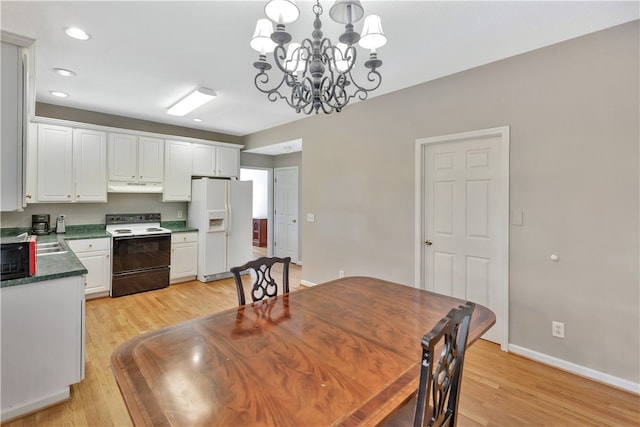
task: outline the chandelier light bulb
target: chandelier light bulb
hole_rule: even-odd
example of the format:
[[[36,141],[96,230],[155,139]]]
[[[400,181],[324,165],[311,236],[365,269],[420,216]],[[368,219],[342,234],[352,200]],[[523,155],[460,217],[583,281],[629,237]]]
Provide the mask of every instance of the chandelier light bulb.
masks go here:
[[[265,6],[265,13],[269,19],[278,24],[288,24],[294,22],[298,19],[300,12],[294,0],[270,0]]]
[[[305,61],[304,57],[303,52],[299,43],[289,43],[287,50],[285,66],[287,71],[296,73],[304,71],[305,65]]]
[[[376,15],[370,15],[365,18],[363,29],[363,33],[359,41],[359,45],[363,48],[368,49],[375,50],[385,45],[387,41],[387,39],[383,32],[380,17]]]
[[[334,55],[335,66],[338,71],[342,73],[346,71],[349,67],[349,62],[347,59],[347,52],[348,46],[343,43],[338,43]]]
[[[259,53],[263,54],[266,53],[270,53],[274,51],[276,43],[272,41],[271,36],[273,32],[273,23],[268,19],[264,18],[257,21],[255,31],[253,36],[250,42],[250,46]]]

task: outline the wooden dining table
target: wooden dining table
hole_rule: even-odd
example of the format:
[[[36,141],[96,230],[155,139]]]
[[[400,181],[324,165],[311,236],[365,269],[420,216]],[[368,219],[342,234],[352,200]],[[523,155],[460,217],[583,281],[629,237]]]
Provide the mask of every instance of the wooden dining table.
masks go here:
[[[462,300],[370,277],[347,277],[139,335],[118,347],[111,356],[112,369],[134,424],[141,426],[335,426],[377,425],[409,400],[417,388],[421,350],[421,337]],[[494,312],[477,304],[471,320],[468,345],[475,341],[495,323]]]

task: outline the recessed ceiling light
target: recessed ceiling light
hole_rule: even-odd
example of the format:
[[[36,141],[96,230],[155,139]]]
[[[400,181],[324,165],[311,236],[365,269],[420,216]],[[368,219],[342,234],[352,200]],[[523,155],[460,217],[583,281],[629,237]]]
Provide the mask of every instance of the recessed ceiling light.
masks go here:
[[[72,77],[76,76],[76,73],[74,71],[66,69],[60,68],[54,68],[53,71],[57,74],[66,77]]]
[[[167,110],[168,115],[183,116],[204,104],[216,96],[215,91],[205,88],[198,88],[181,100],[179,101]]]
[[[199,118],[193,118],[192,120],[195,122],[202,122],[203,120]]]
[[[60,91],[50,91],[50,94],[57,97],[64,98],[68,97],[68,94]]]
[[[73,38],[80,40],[87,40],[91,38],[91,36],[83,30],[79,28],[75,27],[68,27],[64,29],[64,30],[67,35]]]

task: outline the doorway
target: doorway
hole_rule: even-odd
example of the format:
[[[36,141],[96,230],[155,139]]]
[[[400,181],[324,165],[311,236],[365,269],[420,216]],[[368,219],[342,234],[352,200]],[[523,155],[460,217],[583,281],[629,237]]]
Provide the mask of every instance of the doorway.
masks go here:
[[[273,225],[273,189],[271,183],[273,179],[273,170],[269,168],[258,168],[242,167],[240,170],[240,181],[253,181],[253,193],[252,216],[253,220],[254,234],[257,232],[258,236],[254,235],[253,248],[253,254],[256,258],[262,256],[272,256]],[[266,241],[260,237],[266,227]],[[256,224],[258,224],[258,230],[256,230]]]
[[[509,195],[509,127],[495,128],[416,140],[416,283],[423,289],[479,303],[491,309],[496,315],[496,323],[482,338],[498,343],[505,352],[508,345],[508,285]]]

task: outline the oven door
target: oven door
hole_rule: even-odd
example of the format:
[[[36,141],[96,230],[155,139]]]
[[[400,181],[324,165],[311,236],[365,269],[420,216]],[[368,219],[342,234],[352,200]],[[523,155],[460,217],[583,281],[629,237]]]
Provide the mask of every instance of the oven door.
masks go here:
[[[162,267],[166,267],[170,265],[171,248],[171,239],[170,234],[160,234],[156,235],[119,237],[113,237],[112,260],[112,273],[115,274]]]

